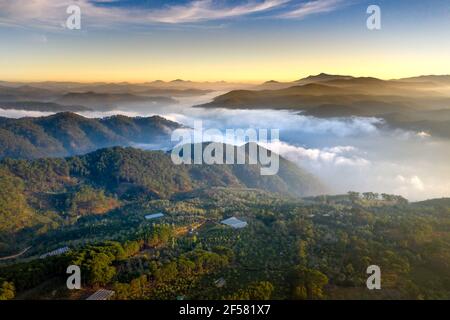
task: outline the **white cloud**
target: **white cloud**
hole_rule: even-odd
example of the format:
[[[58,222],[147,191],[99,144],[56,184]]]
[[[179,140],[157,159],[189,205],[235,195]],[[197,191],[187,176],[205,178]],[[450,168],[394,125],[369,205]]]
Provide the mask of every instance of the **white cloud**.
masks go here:
[[[258,13],[269,12],[268,16],[275,17],[276,15],[271,11],[277,11],[277,18],[298,18],[302,19],[312,14],[331,12],[342,6],[342,0],[317,0],[302,3],[299,8],[294,6],[297,1],[289,0],[245,0],[238,4],[227,5],[225,1],[209,0],[193,0],[185,4],[163,6],[159,8],[139,8],[111,6],[98,6],[87,0],[17,0],[13,1],[7,0],[0,0],[0,25],[42,28],[47,29],[61,28],[67,18],[66,7],[75,4],[80,6],[83,19],[87,22],[83,25],[100,26],[108,26],[118,24],[132,24],[136,25],[194,23],[240,17]],[[99,2],[111,3],[117,1],[111,0],[98,1]],[[283,11],[283,14],[279,15],[279,10]]]
[[[402,175],[397,175],[396,180],[398,182],[401,184],[401,187],[412,187],[417,190],[420,191],[426,190],[424,184],[420,178],[416,175],[409,177],[405,177]]]
[[[344,1],[340,0],[313,0],[301,4],[298,8],[292,11],[282,14],[282,17],[291,18],[302,19],[314,14],[325,13],[334,11],[340,8],[345,5]]]
[[[426,138],[431,137],[431,134],[425,131],[421,131],[416,134],[416,135],[421,138]]]
[[[260,2],[252,1],[241,5],[226,7],[218,7],[213,0],[197,0],[185,5],[178,5],[159,10],[155,10],[148,13],[147,18],[150,21],[168,23],[180,23],[204,21],[221,19],[247,15],[259,12],[270,10],[280,6],[290,1],[291,0],[267,0]]]
[[[309,168],[330,167],[338,167],[342,166],[353,167],[363,167],[371,165],[370,161],[358,155],[358,150],[352,146],[338,146],[330,148],[325,148],[321,149],[315,148],[307,148],[293,145],[280,141],[273,141],[275,142],[264,143],[260,143],[265,147],[273,151],[278,153],[285,158],[298,164],[301,166],[305,166]]]

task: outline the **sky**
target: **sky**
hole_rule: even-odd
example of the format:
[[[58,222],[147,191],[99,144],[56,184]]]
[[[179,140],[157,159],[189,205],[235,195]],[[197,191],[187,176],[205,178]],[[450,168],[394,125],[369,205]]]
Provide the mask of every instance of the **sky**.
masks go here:
[[[327,73],[377,77],[387,79],[429,74],[450,74],[450,0],[397,0],[393,1],[337,0],[135,0],[0,0],[0,80],[13,81],[79,81],[138,82],[180,79],[199,81],[221,81],[260,82],[269,80],[292,81],[311,74]],[[77,4],[81,10],[81,30],[71,30],[65,27],[67,6]],[[368,5],[377,4],[381,10],[381,30],[369,30],[366,25]]]

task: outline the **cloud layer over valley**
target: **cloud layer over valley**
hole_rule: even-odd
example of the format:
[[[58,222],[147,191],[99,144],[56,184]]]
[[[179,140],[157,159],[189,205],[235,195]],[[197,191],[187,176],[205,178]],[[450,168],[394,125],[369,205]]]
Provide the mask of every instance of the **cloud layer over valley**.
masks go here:
[[[191,106],[210,100],[217,92],[205,96],[178,98],[179,103],[175,105],[154,107],[147,109],[138,108],[134,111],[131,106],[123,105],[115,110],[104,112],[78,112],[85,117],[102,117],[120,114],[131,116],[144,116],[159,115],[193,128],[195,121],[202,120],[204,129],[214,128],[220,130],[224,133],[226,129],[280,129],[280,141],[269,142],[265,146],[275,151],[321,178],[328,186],[332,193],[344,193],[350,190],[363,192],[369,191],[399,194],[413,200],[419,200],[450,195],[450,169],[447,162],[450,157],[450,141],[433,137],[424,132],[409,131],[391,128],[381,119],[371,117],[319,118],[303,115],[297,112],[280,110],[241,110],[192,108]],[[13,110],[0,110],[0,115],[5,117],[44,116],[51,113],[44,112]],[[169,143],[165,145],[139,145],[139,147],[152,149],[169,148],[174,144]],[[238,144],[244,141],[233,141]]]

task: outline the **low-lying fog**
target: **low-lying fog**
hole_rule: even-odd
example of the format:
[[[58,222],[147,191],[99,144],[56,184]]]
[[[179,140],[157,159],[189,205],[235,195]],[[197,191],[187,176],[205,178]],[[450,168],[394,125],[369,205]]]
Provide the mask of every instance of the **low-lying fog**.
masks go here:
[[[224,133],[226,129],[247,128],[280,130],[280,140],[264,145],[320,177],[328,186],[331,193],[344,193],[350,190],[363,192],[368,191],[397,194],[414,201],[424,199],[450,196],[450,141],[436,138],[424,132],[413,132],[390,128],[380,119],[372,118],[344,118],[320,119],[288,111],[268,110],[237,110],[193,108],[190,106],[207,102],[220,93],[216,93],[205,96],[181,99],[177,106],[154,107],[150,110],[123,106],[112,112],[79,112],[85,117],[102,117],[117,114],[132,116],[141,116],[160,115],[168,119],[193,127],[195,120],[203,120],[203,129],[216,128]],[[0,117],[44,116],[51,113],[15,110],[0,110]]]

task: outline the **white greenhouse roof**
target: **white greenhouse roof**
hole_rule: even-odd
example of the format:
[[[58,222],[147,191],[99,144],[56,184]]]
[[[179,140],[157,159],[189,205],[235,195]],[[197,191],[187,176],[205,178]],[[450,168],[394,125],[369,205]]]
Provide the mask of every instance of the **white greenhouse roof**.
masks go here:
[[[235,217],[230,217],[230,218],[223,220],[221,223],[229,226],[233,228],[243,228],[247,226],[247,222],[240,220]]]
[[[113,296],[115,292],[110,290],[102,289],[99,290],[87,298],[86,300],[107,300]]]
[[[145,220],[146,218],[147,220],[159,218],[164,216],[164,214],[162,213],[156,213],[154,214],[150,214],[145,216]]]

